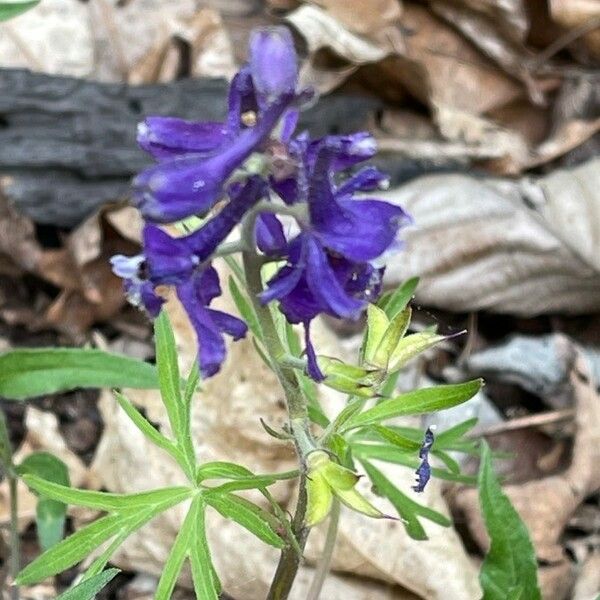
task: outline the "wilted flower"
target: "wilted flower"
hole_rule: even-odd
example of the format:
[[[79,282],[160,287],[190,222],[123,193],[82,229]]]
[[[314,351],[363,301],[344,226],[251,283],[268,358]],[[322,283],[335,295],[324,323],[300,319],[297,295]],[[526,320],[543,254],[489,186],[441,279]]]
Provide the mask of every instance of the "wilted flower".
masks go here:
[[[425,433],[423,442],[419,451],[419,458],[421,458],[421,463],[416,471],[417,481],[412,489],[417,492],[423,492],[431,476],[431,468],[429,462],[429,454],[434,442],[434,438],[433,427],[429,427]]]

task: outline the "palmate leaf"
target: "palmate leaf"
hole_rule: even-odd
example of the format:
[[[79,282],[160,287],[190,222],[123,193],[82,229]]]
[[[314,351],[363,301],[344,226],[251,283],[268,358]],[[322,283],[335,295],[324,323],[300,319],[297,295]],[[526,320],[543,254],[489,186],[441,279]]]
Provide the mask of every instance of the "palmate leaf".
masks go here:
[[[123,539],[156,515],[192,496],[194,490],[187,488],[170,488],[137,494],[123,495],[72,489],[46,481],[38,477],[25,475],[24,480],[31,488],[49,498],[58,499],[71,504],[115,512],[99,519],[74,533],[45,552],[22,570],[17,579],[19,584],[30,584],[59,573],[79,562],[99,546],[115,536],[119,536]],[[110,557],[105,555],[105,561]]]
[[[14,401],[78,388],[121,387],[148,389],[155,389],[159,386],[155,368],[150,364],[124,356],[93,349],[63,348],[47,348],[43,349],[26,349],[12,350],[0,355],[0,396]]]
[[[93,600],[96,596],[121,570],[113,568],[102,572],[80,583],[74,587],[62,593],[56,600]]]
[[[378,423],[395,417],[428,413],[452,407],[467,401],[477,393],[483,384],[481,378],[464,383],[439,386],[419,389],[388,400],[384,400],[369,409],[353,416],[345,422],[341,430],[346,431],[359,427]]]
[[[490,540],[490,549],[482,565],[480,573],[480,581],[486,600],[502,600],[509,598],[524,600],[539,600],[541,596],[537,580],[537,565],[534,548],[531,542],[527,528],[503,491],[498,480],[493,471],[489,446],[483,441],[482,446],[482,457],[479,474],[479,496],[483,517]]]
[[[380,471],[369,462],[359,458],[368,476],[378,493],[388,498],[402,519],[407,532],[412,539],[421,540],[427,540],[427,535],[419,520],[419,517],[425,518],[438,524],[446,527],[451,525],[451,521],[443,515],[433,510],[414,501],[403,493]]]
[[[206,503],[215,509],[224,517],[234,521],[252,533],[266,544],[279,548],[285,547],[285,542],[276,531],[281,528],[281,524],[277,518],[260,507],[241,497],[231,494],[207,493],[205,496]]]

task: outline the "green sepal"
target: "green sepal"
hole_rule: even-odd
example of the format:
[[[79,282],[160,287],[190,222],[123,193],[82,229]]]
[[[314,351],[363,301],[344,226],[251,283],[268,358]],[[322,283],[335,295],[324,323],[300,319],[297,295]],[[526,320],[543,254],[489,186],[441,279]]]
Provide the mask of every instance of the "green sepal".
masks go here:
[[[362,352],[364,361],[368,364],[375,364],[375,355],[380,344],[389,326],[390,322],[384,310],[373,304],[369,304],[367,308],[367,322],[366,337]]]
[[[331,488],[322,473],[309,473],[307,480],[307,502],[306,525],[311,528],[323,521],[327,516],[331,509],[333,498],[333,493]]]
[[[400,343],[406,332],[410,323],[412,312],[409,306],[393,318],[381,340],[374,355],[374,364],[382,368],[387,369],[393,354]]]
[[[351,395],[363,398],[368,398],[373,397],[376,393],[376,385],[381,382],[382,376],[375,371],[352,365],[347,364],[338,359],[319,355],[318,359],[319,367],[326,378],[323,384],[338,391]]]
[[[389,358],[389,371],[395,371],[401,369],[408,361],[447,338],[447,336],[439,335],[435,331],[428,330],[416,333],[407,336],[399,341]]]

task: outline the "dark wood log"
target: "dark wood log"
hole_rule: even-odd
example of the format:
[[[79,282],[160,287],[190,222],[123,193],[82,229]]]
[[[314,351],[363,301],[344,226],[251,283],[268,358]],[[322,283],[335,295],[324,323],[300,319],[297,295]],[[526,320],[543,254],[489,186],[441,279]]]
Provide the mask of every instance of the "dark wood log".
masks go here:
[[[101,83],[78,79],[34,73],[24,70],[0,69],[0,181],[3,193],[23,212],[39,223],[52,224],[68,227],[74,226],[100,205],[127,195],[130,177],[152,162],[135,144],[136,125],[144,116],[154,114],[178,116],[185,119],[220,120],[226,115],[227,82],[216,79],[184,79],[167,84],[135,86]],[[327,96],[303,113],[300,126],[317,136],[332,133],[348,132],[364,127],[367,115],[379,107],[378,100],[363,97]]]

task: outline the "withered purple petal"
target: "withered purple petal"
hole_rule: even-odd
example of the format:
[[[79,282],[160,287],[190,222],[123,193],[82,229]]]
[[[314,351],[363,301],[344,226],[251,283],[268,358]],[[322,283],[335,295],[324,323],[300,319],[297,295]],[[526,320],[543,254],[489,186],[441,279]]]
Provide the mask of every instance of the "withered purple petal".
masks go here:
[[[314,381],[319,382],[323,381],[325,377],[319,367],[315,350],[310,337],[310,321],[305,321],[304,325],[305,337],[304,335],[305,343],[305,348],[307,360],[307,373]]]
[[[423,492],[431,476],[431,468],[429,462],[429,454],[434,442],[434,435],[432,429],[428,428],[425,433],[423,442],[419,451],[419,458],[421,458],[421,463],[416,471],[417,479],[417,483],[411,488],[417,492]]]

